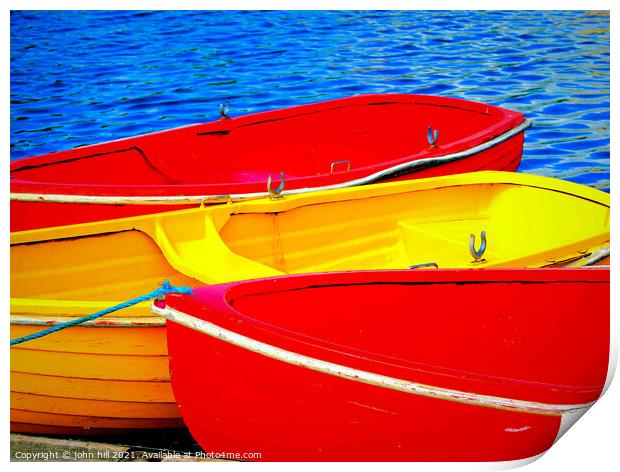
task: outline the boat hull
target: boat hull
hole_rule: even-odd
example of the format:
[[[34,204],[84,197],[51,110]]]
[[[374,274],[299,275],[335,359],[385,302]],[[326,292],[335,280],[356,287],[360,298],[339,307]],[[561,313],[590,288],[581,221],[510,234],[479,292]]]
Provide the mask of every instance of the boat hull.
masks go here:
[[[156,303],[155,311],[169,318],[168,339],[174,394],[189,430],[205,451],[258,452],[265,461],[509,461],[535,456],[551,447],[571,415],[581,415],[601,394],[606,378],[609,353],[609,271],[600,269],[550,270],[540,271],[466,271],[345,273],[301,276],[199,288],[193,297],[169,295],[164,303]],[[367,373],[399,380],[393,385],[367,379]],[[526,402],[518,408],[505,408],[496,399]],[[467,393],[469,401],[454,401],[456,391]],[[412,381],[422,390],[408,391],[400,387]],[[337,366],[329,374],[316,360]],[[223,328],[208,335],[197,330]],[[570,404],[577,410],[558,412]],[[346,369],[356,370],[346,378]],[[425,387],[435,393],[420,393]]]
[[[170,387],[164,326],[136,327],[115,327],[113,322],[105,326],[76,327],[11,348],[11,431],[47,434],[115,434],[138,429],[179,427],[183,425]],[[25,326],[14,323],[11,327],[11,339],[42,330],[46,326]]]
[[[488,105],[451,98],[413,95],[368,95],[261,113],[145,135],[17,161],[11,163],[11,231],[73,224],[187,208],[187,204],[214,203],[265,196],[268,176],[285,172],[285,192],[302,192],[324,187],[344,187],[398,179],[436,176],[483,170],[516,170],[522,155],[524,130],[530,123],[519,113]],[[433,146],[427,140],[428,126],[440,129],[441,136]]]

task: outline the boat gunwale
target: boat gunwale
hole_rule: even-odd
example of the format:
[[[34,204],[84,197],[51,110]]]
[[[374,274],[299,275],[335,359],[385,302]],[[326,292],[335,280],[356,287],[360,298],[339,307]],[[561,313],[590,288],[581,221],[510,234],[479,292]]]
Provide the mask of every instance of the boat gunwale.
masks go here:
[[[610,195],[600,190],[567,181],[539,175],[497,171],[480,171],[464,174],[458,174],[420,179],[372,184],[367,186],[344,188],[298,195],[291,195],[290,198],[270,199],[265,198],[219,205],[208,206],[107,220],[13,232],[10,235],[10,245],[33,244],[64,239],[88,237],[134,230],[143,232],[157,242],[156,234],[162,224],[168,219],[180,218],[192,213],[210,213],[207,217],[218,218],[223,211],[227,219],[234,215],[259,213],[272,214],[310,206],[329,204],[402,194],[413,194],[420,191],[484,185],[503,185],[519,187],[527,187],[559,193],[585,200],[609,208],[610,204]]]

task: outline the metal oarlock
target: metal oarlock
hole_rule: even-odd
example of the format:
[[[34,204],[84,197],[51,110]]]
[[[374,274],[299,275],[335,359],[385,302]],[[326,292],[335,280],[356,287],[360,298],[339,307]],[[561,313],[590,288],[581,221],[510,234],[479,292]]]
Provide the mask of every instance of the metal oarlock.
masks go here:
[[[432,126],[428,126],[427,131],[427,138],[428,142],[431,147],[434,147],[437,141],[438,137],[438,130],[432,128]]]
[[[220,103],[219,110],[220,116],[224,119],[228,119],[229,117],[228,113],[229,113],[230,104],[229,99],[225,99],[224,103]]]
[[[272,199],[277,199],[282,198],[281,194],[284,189],[285,185],[285,180],[284,173],[282,170],[280,173],[280,184],[276,190],[272,189],[272,179],[271,175],[268,176],[267,183],[267,189]]]
[[[472,263],[481,263],[486,261],[482,258],[487,246],[486,235],[486,231],[483,231],[480,233],[481,241],[480,247],[477,251],[475,248],[475,235],[473,234],[470,235],[469,249],[473,259]]]

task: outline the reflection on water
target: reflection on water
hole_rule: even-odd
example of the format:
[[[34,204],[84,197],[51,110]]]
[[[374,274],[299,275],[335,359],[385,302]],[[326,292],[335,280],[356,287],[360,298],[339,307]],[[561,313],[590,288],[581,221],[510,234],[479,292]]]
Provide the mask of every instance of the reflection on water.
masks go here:
[[[376,12],[336,11],[332,12],[134,11],[28,11],[11,13],[11,155],[12,159],[218,118],[218,104],[225,98],[231,98],[231,116],[363,93],[416,93],[446,95],[486,102],[519,110],[534,120],[535,126],[527,131],[522,171],[558,177],[609,190],[609,17],[604,13],[572,11],[451,12],[398,11]]]

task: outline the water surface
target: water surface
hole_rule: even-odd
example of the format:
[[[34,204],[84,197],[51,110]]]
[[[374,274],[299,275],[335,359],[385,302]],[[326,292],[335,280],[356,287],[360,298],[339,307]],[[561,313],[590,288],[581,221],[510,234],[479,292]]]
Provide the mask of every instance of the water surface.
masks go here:
[[[227,11],[28,11],[11,13],[11,159],[50,152],[218,118],[218,104],[228,97],[231,101],[231,116],[365,93],[416,93],[441,95],[481,101],[518,110],[534,120],[535,126],[527,131],[521,171],[557,177],[609,190],[609,17],[601,13],[577,11],[494,11],[485,12],[363,11],[295,11],[249,12]]]

